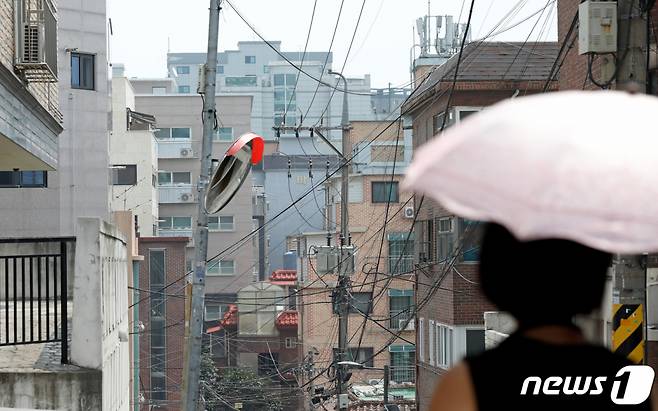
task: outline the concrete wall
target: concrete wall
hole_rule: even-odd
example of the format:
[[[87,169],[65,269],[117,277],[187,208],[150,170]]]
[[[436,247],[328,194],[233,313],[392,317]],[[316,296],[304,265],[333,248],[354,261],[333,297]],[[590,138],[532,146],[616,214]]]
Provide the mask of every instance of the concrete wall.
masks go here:
[[[58,410],[79,411],[102,410],[102,381],[100,372],[83,370],[77,372],[55,373],[0,373],[0,404],[8,409],[23,408],[37,410]]]
[[[128,338],[128,254],[125,240],[119,230],[109,224],[93,218],[79,218],[77,232],[76,273],[74,293],[74,308],[71,350],[71,363],[86,368],[102,371],[102,410],[129,410],[129,393],[130,369]]]

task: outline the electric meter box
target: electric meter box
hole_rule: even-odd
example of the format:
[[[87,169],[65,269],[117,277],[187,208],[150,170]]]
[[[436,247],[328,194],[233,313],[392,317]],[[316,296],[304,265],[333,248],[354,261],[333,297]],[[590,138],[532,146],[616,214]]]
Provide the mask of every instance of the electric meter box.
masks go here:
[[[579,5],[579,54],[598,54],[613,53],[617,51],[617,1],[585,1]]]

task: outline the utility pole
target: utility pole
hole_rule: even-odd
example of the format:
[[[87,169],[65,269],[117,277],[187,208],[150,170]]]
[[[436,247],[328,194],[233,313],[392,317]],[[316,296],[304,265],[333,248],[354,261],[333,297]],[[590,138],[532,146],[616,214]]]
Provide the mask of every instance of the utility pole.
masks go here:
[[[647,282],[646,275],[647,257],[642,255],[615,255],[614,273],[612,319],[613,324],[612,347],[614,351],[638,363],[646,362],[646,292]],[[616,66],[616,89],[639,93],[646,93],[647,65],[647,13],[639,11],[634,0],[618,0],[618,48]]]
[[[390,372],[389,365],[384,365],[383,370],[384,368],[384,398],[383,398],[385,408],[389,403],[389,392],[390,376]]]
[[[349,282],[348,269],[343,267],[347,262],[343,263],[344,255],[343,250],[349,238],[348,213],[349,165],[348,161],[350,149],[350,133],[348,107],[347,81],[343,74],[334,72],[330,70],[329,74],[338,75],[344,82],[342,117],[341,121],[342,131],[342,148],[343,162],[341,174],[341,223],[340,244],[338,262],[338,274],[337,295],[339,315],[338,361],[347,361],[348,327],[349,299],[348,290]],[[337,409],[341,411],[348,409],[348,399],[346,379],[346,369],[343,365],[337,368]]]
[[[187,358],[184,382],[185,386],[184,401],[186,411],[193,411],[199,409],[201,404],[198,400],[200,393],[200,368],[202,337],[203,328],[205,283],[208,237],[208,217],[204,201],[211,173],[212,163],[212,146],[216,114],[215,91],[217,59],[220,0],[210,0],[207,62],[204,68],[205,76],[203,114],[203,135],[200,174],[197,187],[198,195],[198,215],[195,236],[196,253],[192,284],[191,311],[191,316],[188,327],[189,331],[186,349]]]

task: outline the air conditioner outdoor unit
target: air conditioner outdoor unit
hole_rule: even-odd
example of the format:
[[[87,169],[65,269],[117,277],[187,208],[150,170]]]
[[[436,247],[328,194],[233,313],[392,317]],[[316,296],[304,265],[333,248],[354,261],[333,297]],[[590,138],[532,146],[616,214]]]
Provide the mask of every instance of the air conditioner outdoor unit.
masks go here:
[[[192,201],[193,197],[193,195],[189,193],[184,193],[180,195],[180,200],[183,202],[187,202]]]
[[[180,156],[183,157],[187,158],[192,157],[192,150],[188,148],[182,148],[180,151]]]
[[[411,331],[415,330],[415,323],[413,320],[409,320],[408,325],[406,319],[399,319],[398,329],[403,329],[407,331]]]
[[[28,23],[23,26],[23,45],[22,54],[20,59],[21,63],[28,64],[37,64],[45,62],[44,49],[44,28],[43,24],[35,23]]]
[[[412,206],[406,206],[404,209],[404,217],[410,219],[414,218],[415,212],[414,207]]]

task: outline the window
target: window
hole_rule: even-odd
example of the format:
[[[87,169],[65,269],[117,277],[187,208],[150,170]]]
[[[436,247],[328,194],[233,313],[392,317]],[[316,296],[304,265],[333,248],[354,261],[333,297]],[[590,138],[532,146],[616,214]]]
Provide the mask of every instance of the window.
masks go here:
[[[257,85],[257,80],[256,76],[245,76],[241,77],[225,77],[225,86],[230,87],[253,87]]]
[[[437,114],[433,118],[433,130],[434,134],[441,132],[442,125],[444,127],[443,130],[447,129],[455,123],[455,116],[454,111],[450,110],[448,114],[448,118],[445,122],[445,126],[443,125],[444,113]]]
[[[155,95],[165,95],[166,93],[166,87],[152,87],[152,94]]]
[[[177,66],[176,69],[177,74],[181,75],[182,74],[189,74],[190,72],[190,67],[188,66]]]
[[[160,217],[158,224],[158,229],[171,230],[190,230],[192,226],[192,217]]]
[[[425,327],[424,318],[420,317],[418,321],[418,346],[419,350],[418,355],[419,361],[424,362],[425,360]]]
[[[172,128],[161,128],[155,131],[155,137],[159,139],[168,139],[172,138],[181,139],[189,139],[191,136],[191,129],[188,127],[176,127]]]
[[[178,87],[178,92],[181,93],[190,93],[190,86],[184,85]]]
[[[232,231],[235,229],[234,224],[234,216],[208,216],[208,226],[209,230],[224,231]]]
[[[245,64],[255,64],[256,62],[256,56],[245,56],[244,60],[245,62]]]
[[[354,347],[349,347],[346,354],[347,358],[344,360],[356,362],[362,364],[367,367],[374,367],[374,362],[373,355],[374,351],[372,347],[364,347],[360,348]],[[337,348],[333,348],[333,357],[334,361],[339,361],[338,350]]]
[[[413,300],[413,290],[404,290],[388,289],[389,301],[389,306],[390,328],[393,329],[402,329],[406,326],[409,329],[409,324],[413,324],[412,314],[414,305]]]
[[[71,55],[71,87],[76,89],[95,90],[95,56],[91,54],[76,53],[74,51]]]
[[[448,368],[452,366],[453,358],[453,332],[452,328],[442,325],[437,323],[435,332],[436,342],[435,350],[436,349],[435,357],[437,362],[436,365],[443,368]]]
[[[372,313],[372,292],[353,292],[351,294],[349,310],[348,312],[352,314],[361,313]],[[334,301],[333,307],[334,309],[334,314],[338,314],[338,308],[337,301]]]
[[[269,377],[277,374],[278,365],[279,359],[279,353],[273,353],[268,352],[264,353],[258,353],[258,376],[267,376]]]
[[[224,66],[222,65],[218,65],[217,68],[217,74],[224,74]]]
[[[460,218],[458,219],[459,233],[459,238],[463,245],[461,252],[462,261],[467,262],[478,262],[479,260],[481,239],[483,234],[484,226],[477,221]]]
[[[437,262],[441,263],[448,261],[453,258],[455,236],[453,228],[453,217],[446,217],[444,218],[437,218],[435,222],[436,234],[436,241],[437,253],[436,251]]]
[[[47,171],[0,171],[0,188],[43,188],[47,187]]]
[[[263,73],[267,74],[270,73],[270,66],[266,65],[264,66],[263,67]]]
[[[389,345],[390,363],[390,379],[397,383],[415,383],[415,345]]]
[[[112,165],[112,185],[133,185],[137,184],[137,165]]]
[[[429,350],[428,349],[429,357],[429,364],[433,366],[435,365],[435,329],[435,323],[433,320],[429,320],[428,335],[428,342],[429,342],[428,346]]]
[[[466,355],[471,356],[476,355],[484,351],[485,347],[485,331],[481,329],[466,329]]]
[[[158,185],[176,185],[191,184],[191,172],[179,172],[160,171],[158,174]]]
[[[398,182],[372,182],[372,203],[385,203],[389,201],[392,202],[399,202],[399,197]]]
[[[403,274],[412,272],[413,268],[414,252],[414,233],[388,233],[387,235],[389,248],[388,260],[389,274]]]
[[[287,125],[295,125],[297,120],[295,116],[297,111],[295,87],[296,79],[297,78],[295,74],[273,74],[274,92],[274,126],[280,126],[283,122]]]
[[[184,128],[176,127],[175,128],[171,128],[171,137],[174,138],[189,139],[191,136],[191,130],[192,129],[183,127]]]
[[[231,127],[219,127],[216,133],[215,134],[215,140],[224,141],[233,141],[233,128]]]
[[[207,303],[205,306],[205,312],[204,321],[218,321],[222,319],[224,314],[229,310],[227,305]]]
[[[285,340],[285,348],[288,349],[292,349],[296,348],[297,344],[297,338],[295,337],[286,337]]]
[[[235,264],[233,260],[211,260],[207,266],[207,275],[235,275]]]

